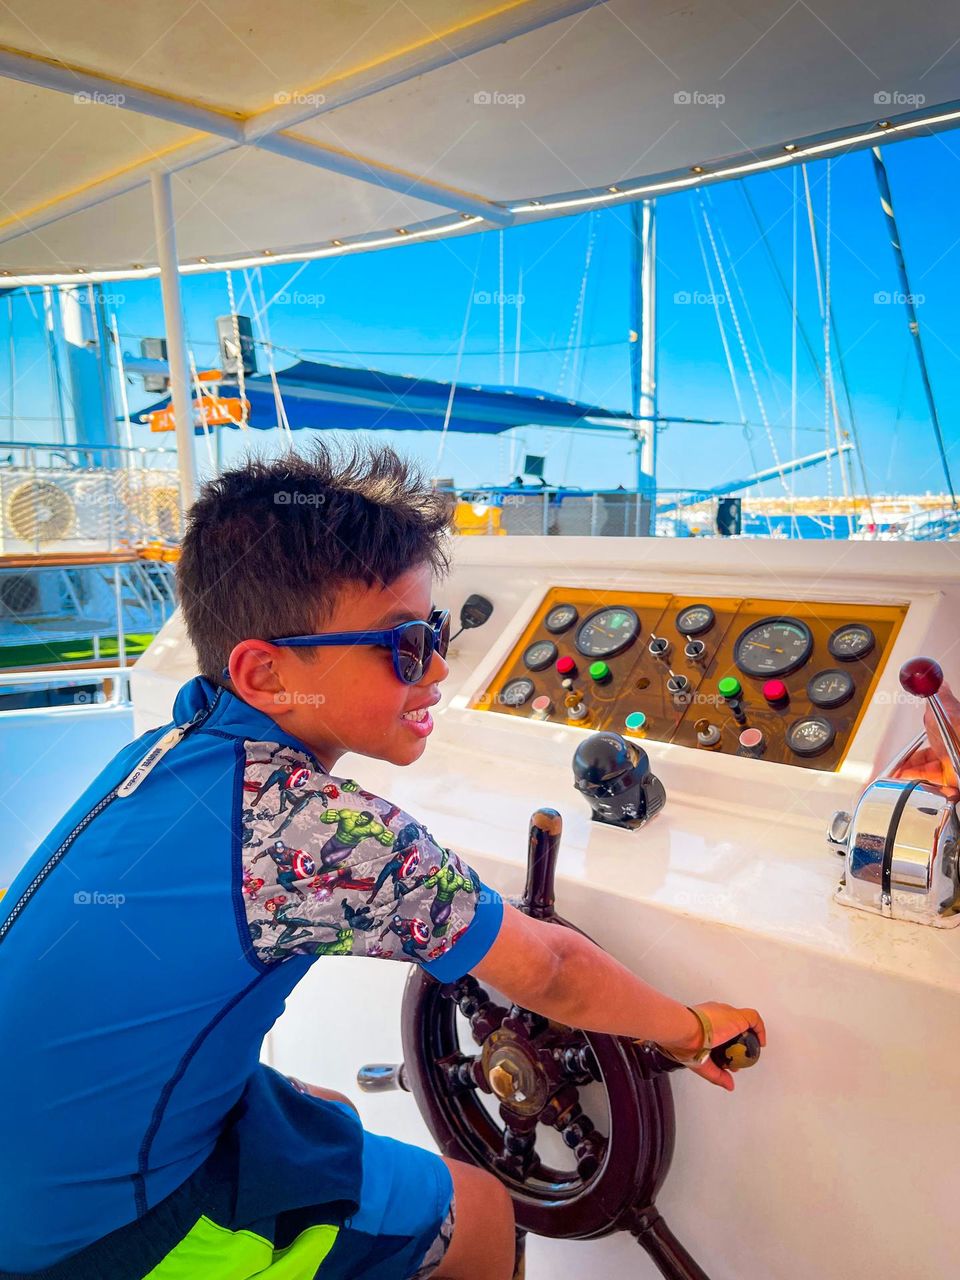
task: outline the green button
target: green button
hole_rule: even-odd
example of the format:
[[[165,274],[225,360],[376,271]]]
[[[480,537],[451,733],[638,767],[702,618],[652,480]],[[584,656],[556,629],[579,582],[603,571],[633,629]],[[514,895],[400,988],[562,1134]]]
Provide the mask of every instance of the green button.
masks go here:
[[[607,663],[603,661],[596,661],[589,666],[589,674],[592,679],[596,681],[600,681],[606,679],[610,674],[610,669]]]
[[[723,697],[728,698],[733,698],[737,696],[743,691],[739,681],[736,677],[728,676],[721,679],[718,683],[718,690]]]
[[[641,710],[628,714],[625,720],[625,725],[628,730],[637,730],[642,729],[646,722],[647,717]]]

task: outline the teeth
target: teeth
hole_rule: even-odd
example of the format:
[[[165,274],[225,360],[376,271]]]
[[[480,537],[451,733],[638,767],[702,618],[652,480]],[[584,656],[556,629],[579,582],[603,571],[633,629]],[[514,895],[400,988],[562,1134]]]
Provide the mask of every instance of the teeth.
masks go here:
[[[402,714],[401,718],[416,722],[422,721],[428,716],[428,711],[425,707]]]

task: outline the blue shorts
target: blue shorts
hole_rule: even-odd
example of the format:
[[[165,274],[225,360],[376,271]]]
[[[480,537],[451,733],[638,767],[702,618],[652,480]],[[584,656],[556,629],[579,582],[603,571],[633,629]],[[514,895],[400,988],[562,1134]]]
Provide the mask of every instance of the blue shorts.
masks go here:
[[[444,1161],[428,1151],[364,1131],[349,1106],[302,1093],[284,1076],[262,1065],[253,1077],[211,1157],[183,1185],[141,1217],[54,1266],[27,1274],[0,1271],[0,1280],[178,1280],[384,1280],[424,1280],[439,1263],[449,1243],[453,1222],[452,1181]],[[312,1176],[329,1188],[331,1161],[345,1165],[344,1186],[355,1192],[354,1199],[318,1204],[308,1202]],[[335,1146],[323,1141],[325,1129],[339,1134]],[[356,1139],[349,1149],[344,1131]]]

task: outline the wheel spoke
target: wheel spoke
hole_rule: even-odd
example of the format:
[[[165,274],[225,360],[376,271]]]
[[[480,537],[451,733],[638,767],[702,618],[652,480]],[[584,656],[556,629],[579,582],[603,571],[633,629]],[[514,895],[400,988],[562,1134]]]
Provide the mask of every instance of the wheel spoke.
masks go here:
[[[438,1060],[438,1065],[442,1071],[448,1088],[454,1093],[478,1088],[477,1071],[477,1064],[480,1056],[461,1053],[456,1053]]]

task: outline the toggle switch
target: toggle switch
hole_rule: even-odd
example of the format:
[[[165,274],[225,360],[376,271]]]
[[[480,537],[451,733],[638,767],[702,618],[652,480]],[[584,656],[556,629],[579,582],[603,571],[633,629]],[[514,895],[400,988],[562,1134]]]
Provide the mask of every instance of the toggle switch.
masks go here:
[[[684,648],[684,655],[689,662],[697,664],[703,664],[706,659],[706,647],[705,642],[699,639],[691,639],[686,644]]]
[[[697,736],[697,747],[713,750],[719,747],[721,739],[721,732],[719,727],[705,719],[699,719],[694,726]]]
[[[654,658],[665,662],[669,656],[671,648],[671,644],[668,638],[651,635],[648,645],[648,651]]]
[[[692,698],[692,692],[688,676],[681,674],[671,674],[667,682],[667,689],[671,696],[676,707],[682,709],[689,705]]]

